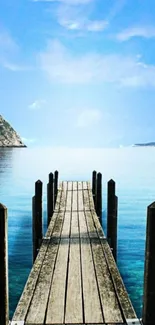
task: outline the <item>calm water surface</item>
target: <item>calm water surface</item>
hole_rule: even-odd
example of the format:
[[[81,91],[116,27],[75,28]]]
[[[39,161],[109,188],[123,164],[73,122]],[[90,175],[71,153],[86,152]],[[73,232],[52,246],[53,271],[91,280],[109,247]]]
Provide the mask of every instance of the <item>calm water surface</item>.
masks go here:
[[[44,183],[44,228],[46,228],[46,187],[49,172],[59,169],[61,180],[91,180],[91,175],[93,169],[102,172],[103,176],[103,219],[104,229],[106,226],[106,193],[107,181],[112,178],[116,181],[116,188],[119,202],[118,243],[118,265],[129,294],[138,316],[141,316],[143,285],[144,251],[145,247],[146,207],[155,200],[155,175],[154,171],[155,161],[155,148],[132,148],[110,149],[86,149],[52,148],[35,148],[31,149],[0,149],[0,202],[4,204],[8,207],[9,251],[9,279],[10,301],[10,317],[12,316],[32,266],[32,248],[31,199],[34,193],[34,183],[37,179],[41,179]]]

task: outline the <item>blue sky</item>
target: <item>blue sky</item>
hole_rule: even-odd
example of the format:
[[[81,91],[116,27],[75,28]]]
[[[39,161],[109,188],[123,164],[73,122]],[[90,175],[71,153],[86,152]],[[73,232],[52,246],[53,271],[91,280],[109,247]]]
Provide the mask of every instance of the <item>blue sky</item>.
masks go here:
[[[0,8],[0,103],[1,113],[13,126],[24,139],[25,143],[30,146],[42,145],[78,147],[117,147],[121,145],[127,146],[137,142],[155,141],[155,130],[154,126],[155,114],[155,1],[153,0],[43,0],[1,0]]]

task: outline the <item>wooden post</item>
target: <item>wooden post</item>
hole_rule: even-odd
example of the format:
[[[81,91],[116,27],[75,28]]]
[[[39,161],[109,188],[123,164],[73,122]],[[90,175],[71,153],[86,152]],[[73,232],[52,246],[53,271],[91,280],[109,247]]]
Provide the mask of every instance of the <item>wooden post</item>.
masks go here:
[[[55,171],[54,174],[54,207],[56,202],[57,197],[58,183],[58,171]]]
[[[144,325],[154,325],[155,323],[155,203],[154,201],[147,209],[147,221],[146,238],[145,259],[145,263],[144,282],[144,294],[142,320]]]
[[[8,231],[7,226],[8,228],[7,221],[7,211],[6,207],[1,204],[0,205],[0,324],[3,325],[8,325],[9,323],[9,302],[8,281]]]
[[[107,238],[110,246],[112,250],[115,261],[117,261],[117,213],[118,203],[118,199],[115,195],[115,183],[112,179],[108,182],[108,186],[107,195],[108,195],[107,200]]]
[[[35,195],[32,199],[32,203],[33,219],[33,258],[33,262],[35,261],[38,251],[41,245],[43,235],[42,216],[42,191],[43,185],[41,181],[39,179],[35,184]]]
[[[102,175],[101,173],[97,173],[97,187],[96,202],[96,212],[99,218],[101,224],[102,222]]]
[[[92,191],[94,203],[95,208],[96,210],[96,196],[97,192],[96,194],[97,190],[97,172],[95,171],[93,171],[92,176]]]
[[[53,214],[54,206],[53,207],[54,203],[54,199],[53,184],[53,173],[50,173],[49,176],[49,183],[47,185],[47,226],[48,226],[51,220],[51,218]]]

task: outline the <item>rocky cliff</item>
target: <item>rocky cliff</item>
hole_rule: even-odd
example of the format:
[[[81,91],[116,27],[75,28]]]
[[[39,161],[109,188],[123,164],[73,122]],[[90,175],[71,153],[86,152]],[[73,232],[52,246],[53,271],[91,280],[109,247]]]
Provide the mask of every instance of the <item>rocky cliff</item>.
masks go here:
[[[20,137],[7,121],[0,115],[0,147],[26,147],[23,143]]]

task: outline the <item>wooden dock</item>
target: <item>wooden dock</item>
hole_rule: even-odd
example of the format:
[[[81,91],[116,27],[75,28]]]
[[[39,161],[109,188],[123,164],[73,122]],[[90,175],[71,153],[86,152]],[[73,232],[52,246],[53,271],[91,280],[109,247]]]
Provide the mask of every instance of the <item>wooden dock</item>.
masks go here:
[[[11,325],[20,325],[85,324],[141,324],[137,317],[126,290],[117,267],[110,247],[104,234],[95,209],[91,186],[89,182],[62,182],[59,185],[55,207],[46,233],[43,239],[37,256],[21,297],[14,314]]]

